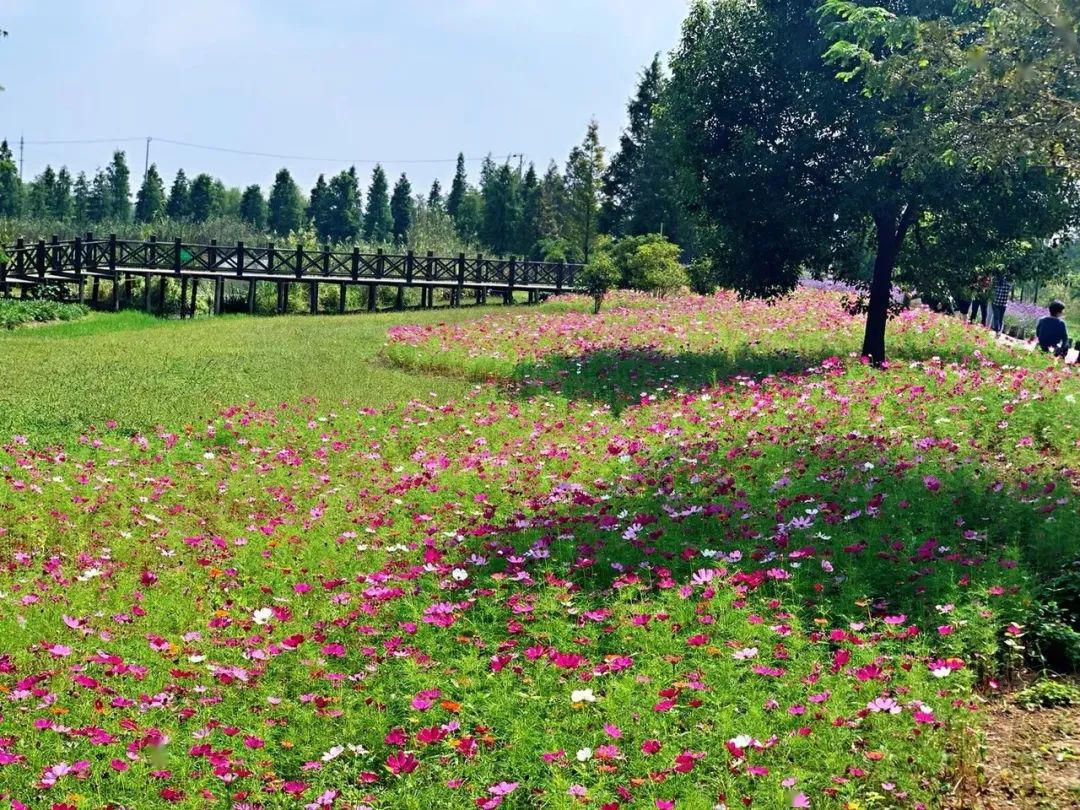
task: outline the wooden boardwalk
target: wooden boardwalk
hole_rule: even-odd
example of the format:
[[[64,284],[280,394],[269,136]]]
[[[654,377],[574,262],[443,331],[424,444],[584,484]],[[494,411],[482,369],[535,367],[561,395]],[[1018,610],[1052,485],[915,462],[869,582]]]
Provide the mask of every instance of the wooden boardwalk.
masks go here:
[[[366,288],[366,310],[375,311],[379,286],[396,289],[396,307],[403,307],[405,289],[419,289],[422,307],[433,307],[436,290],[444,290],[450,306],[459,306],[470,293],[477,303],[485,303],[491,294],[510,305],[521,292],[530,303],[552,294],[580,291],[581,265],[478,256],[439,257],[432,254],[361,253],[358,247],[349,252],[278,247],[216,244],[200,245],[156,240],[138,241],[88,235],[78,239],[28,243],[20,239],[16,245],[4,249],[8,260],[0,265],[0,294],[8,298],[14,289],[30,295],[46,287],[59,288],[84,302],[102,303],[103,287],[109,306],[118,310],[122,300],[133,301],[134,281],[141,279],[142,308],[164,314],[170,282],[179,285],[180,317],[193,313],[200,282],[212,285],[211,312],[222,310],[226,286],[246,285],[247,311],[255,312],[257,284],[270,284],[276,288],[276,312],[287,312],[290,290],[297,284],[307,287],[310,312],[318,313],[320,284],[338,287],[338,311],[345,312],[347,287],[356,286]]]

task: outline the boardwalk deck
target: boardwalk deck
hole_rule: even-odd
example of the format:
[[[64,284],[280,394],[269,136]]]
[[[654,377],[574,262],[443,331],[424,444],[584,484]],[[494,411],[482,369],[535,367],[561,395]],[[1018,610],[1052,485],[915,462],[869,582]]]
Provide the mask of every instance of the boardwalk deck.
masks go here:
[[[0,295],[10,295],[13,289],[32,290],[46,286],[76,289],[79,300],[85,300],[87,281],[97,302],[102,281],[107,282],[109,300],[118,308],[122,297],[131,301],[132,281],[141,278],[145,308],[152,308],[154,279],[159,279],[159,311],[163,309],[166,284],[172,279],[181,283],[181,315],[185,314],[189,286],[194,300],[200,279],[214,284],[212,311],[219,311],[225,283],[247,285],[248,311],[254,311],[257,284],[277,285],[277,311],[284,311],[290,285],[308,284],[311,311],[318,311],[319,285],[331,284],[339,287],[339,311],[344,311],[348,286],[364,286],[367,290],[367,309],[374,309],[378,287],[395,288],[398,306],[402,305],[404,289],[420,289],[422,306],[434,306],[435,290],[448,290],[450,305],[459,305],[466,290],[482,303],[489,295],[502,296],[506,303],[513,303],[516,291],[525,294],[530,302],[548,295],[580,290],[581,265],[478,256],[439,257],[430,252],[420,256],[412,251],[402,254],[333,251],[326,247],[318,250],[264,246],[197,244],[151,240],[142,241],[101,238],[88,234],[83,238],[19,243],[4,250],[7,261],[0,264]]]

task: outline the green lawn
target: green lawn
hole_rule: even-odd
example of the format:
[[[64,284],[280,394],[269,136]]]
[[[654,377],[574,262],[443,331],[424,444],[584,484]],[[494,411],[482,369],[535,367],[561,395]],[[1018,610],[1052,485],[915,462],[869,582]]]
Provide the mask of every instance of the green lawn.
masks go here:
[[[0,333],[0,435],[20,433],[44,440],[69,440],[88,425],[114,420],[123,431],[146,431],[160,424],[175,426],[212,416],[218,406],[254,401],[262,405],[313,397],[332,404],[346,400],[374,408],[436,393],[443,397],[460,395],[469,385],[467,381],[394,368],[381,360],[388,326],[404,323],[434,323],[476,318],[492,309],[466,308],[368,315],[260,317],[228,316],[183,321],[164,320],[133,311],[116,314],[94,314],[84,320]]]

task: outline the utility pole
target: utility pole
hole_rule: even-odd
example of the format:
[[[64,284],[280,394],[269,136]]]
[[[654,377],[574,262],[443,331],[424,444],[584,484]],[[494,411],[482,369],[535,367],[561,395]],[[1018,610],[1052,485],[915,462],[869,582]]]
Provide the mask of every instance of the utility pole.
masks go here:
[[[21,183],[23,176],[23,160],[24,140],[24,136],[20,133],[19,150],[19,178]]]
[[[143,178],[145,182],[148,172],[150,148],[150,144],[152,139],[149,135],[146,139],[145,161],[144,164],[144,176]]]

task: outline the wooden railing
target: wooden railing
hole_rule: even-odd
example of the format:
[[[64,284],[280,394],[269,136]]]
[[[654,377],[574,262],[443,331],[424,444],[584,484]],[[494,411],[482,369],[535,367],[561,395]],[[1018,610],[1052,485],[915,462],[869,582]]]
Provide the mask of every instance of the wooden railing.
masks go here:
[[[99,239],[88,233],[85,237],[29,243],[22,239],[4,250],[6,261],[0,262],[0,294],[7,296],[16,288],[29,289],[43,285],[77,285],[79,300],[86,300],[86,282],[91,281],[94,302],[98,301],[101,280],[109,281],[112,306],[119,309],[123,284],[130,301],[133,278],[141,278],[146,309],[152,309],[152,278],[160,279],[160,309],[164,311],[167,280],[176,279],[181,285],[180,313],[185,315],[188,290],[194,303],[200,278],[215,284],[211,311],[220,311],[225,284],[246,283],[249,311],[254,311],[256,284],[267,283],[278,285],[278,312],[287,310],[289,286],[297,283],[309,285],[312,312],[318,311],[318,285],[340,284],[340,311],[345,309],[345,288],[360,284],[368,288],[367,309],[374,310],[378,286],[396,287],[399,308],[406,288],[419,288],[422,306],[433,306],[435,289],[447,290],[450,305],[459,305],[466,289],[474,293],[479,304],[490,294],[502,295],[506,303],[513,303],[515,291],[522,291],[532,302],[545,295],[580,290],[581,265],[508,258],[486,258],[482,255],[448,257],[413,253],[364,253],[355,247],[349,252],[310,248],[219,244],[213,240],[206,245],[151,239],[144,241],[119,239],[114,235]]]

